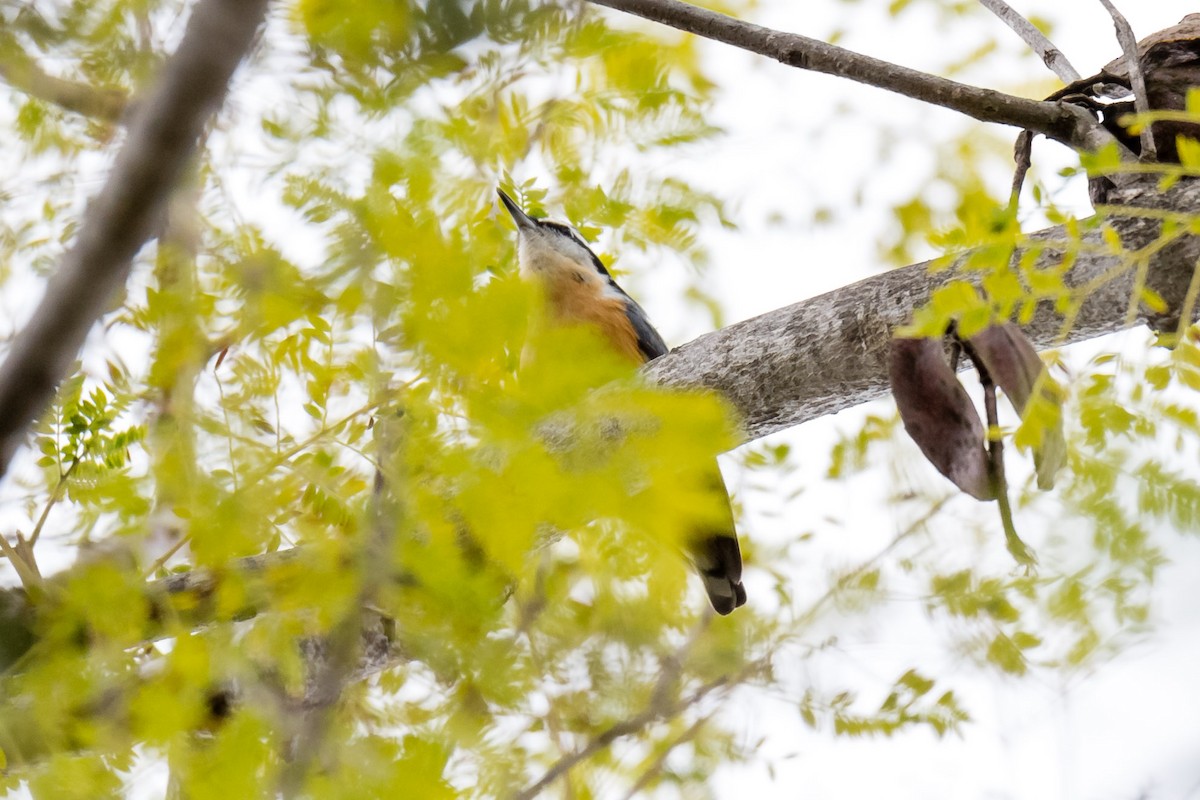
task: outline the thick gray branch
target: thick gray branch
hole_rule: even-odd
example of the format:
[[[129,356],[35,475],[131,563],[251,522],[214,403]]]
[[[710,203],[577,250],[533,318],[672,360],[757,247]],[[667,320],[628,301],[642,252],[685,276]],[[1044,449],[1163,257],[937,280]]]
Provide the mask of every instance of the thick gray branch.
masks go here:
[[[1035,101],[960,83],[867,56],[811,38],[767,28],[674,0],[588,0],[595,4],[619,10],[772,58],[790,66],[837,76],[884,89],[959,112],[981,121],[1006,124],[1034,131],[1081,151],[1097,150],[1112,141],[1112,136],[1089,115],[1079,109],[1056,102]]]
[[[927,262],[888,272],[702,336],[654,361],[645,369],[652,378],[671,386],[712,388],[730,400],[742,415],[746,438],[755,439],[881,396],[888,391],[886,361],[892,329],[910,322],[913,310],[927,301],[933,290],[955,275],[953,269],[931,274]],[[1080,341],[1125,328],[1133,278],[1132,268],[1089,292],[1072,326],[1064,332],[1062,317],[1044,308],[1025,330],[1039,349]],[[1182,307],[1192,270],[1200,259],[1200,239],[1188,237],[1149,255],[1148,281],[1173,310]],[[1165,195],[1156,193],[1156,177],[1131,184],[1113,199],[1124,205],[1172,210],[1191,215],[1200,207],[1200,182],[1181,182]],[[1088,225],[1066,282],[1079,288],[1103,278],[1120,265],[1119,260],[1106,254],[1099,227]],[[1157,240],[1160,224],[1142,216],[1116,216],[1110,221],[1127,250],[1137,250]],[[1068,233],[1061,227],[1038,232],[1032,241],[1068,243]],[[1041,265],[1061,263],[1065,246],[1042,253]],[[1170,313],[1151,319],[1143,313],[1136,321],[1173,326]]]
[[[232,74],[248,50],[265,14],[268,0],[201,0],[193,11],[181,43],[147,98],[139,102],[124,144],[103,189],[88,207],[76,241],[64,256],[30,322],[16,338],[0,371],[0,476],[4,472],[33,419],[45,409],[59,381],[66,375],[92,325],[104,312],[125,282],[133,258],[153,233],[170,192],[194,152],[204,124],[221,105]]]

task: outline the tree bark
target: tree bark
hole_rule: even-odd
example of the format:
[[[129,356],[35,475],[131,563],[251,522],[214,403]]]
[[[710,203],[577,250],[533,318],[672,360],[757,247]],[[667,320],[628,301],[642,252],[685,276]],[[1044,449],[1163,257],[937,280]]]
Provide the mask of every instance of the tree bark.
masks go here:
[[[888,390],[886,361],[892,329],[910,322],[913,313],[939,285],[962,274],[955,268],[932,273],[927,261],[881,274],[699,337],[648,364],[646,374],[666,386],[711,388],[727,398],[739,412],[747,441],[883,396]],[[1169,328],[1175,325],[1200,253],[1200,238],[1184,236],[1165,248],[1155,249],[1162,223],[1152,215],[1137,215],[1128,209],[1145,208],[1188,215],[1200,208],[1200,181],[1184,179],[1164,195],[1157,191],[1157,177],[1150,176],[1127,186],[1113,199],[1121,204],[1106,224],[1116,231],[1127,253],[1147,249],[1147,283],[1166,301],[1169,311],[1153,316],[1140,305],[1132,319],[1128,314],[1136,270],[1119,270],[1123,258],[1108,254],[1101,226],[1095,218],[1079,223],[1083,231],[1077,248],[1066,254],[1071,237],[1065,225],[1033,233],[1031,243],[1061,243],[1042,253],[1037,265],[1043,268],[1062,263],[1065,255],[1074,260],[1065,282],[1077,291],[1099,282],[1116,271],[1120,273],[1089,292],[1071,326],[1064,330],[1064,319],[1048,307],[1042,307],[1024,331],[1040,350],[1070,344],[1143,323]],[[1018,249],[1012,258],[1019,259],[1025,250]]]

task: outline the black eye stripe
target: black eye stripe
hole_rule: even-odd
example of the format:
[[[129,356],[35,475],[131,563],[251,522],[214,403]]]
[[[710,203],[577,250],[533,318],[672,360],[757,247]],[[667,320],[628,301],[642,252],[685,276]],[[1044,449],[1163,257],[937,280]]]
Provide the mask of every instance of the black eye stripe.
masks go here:
[[[550,228],[561,234],[566,236],[586,248],[587,244],[582,238],[580,234],[572,228],[562,223],[547,221],[541,221],[542,227]]]
[[[596,255],[591,251],[590,247],[578,232],[568,225],[558,222],[542,219],[537,222],[543,228],[551,229],[557,233],[566,236],[582,247],[590,257],[596,270],[611,281],[611,275]]]

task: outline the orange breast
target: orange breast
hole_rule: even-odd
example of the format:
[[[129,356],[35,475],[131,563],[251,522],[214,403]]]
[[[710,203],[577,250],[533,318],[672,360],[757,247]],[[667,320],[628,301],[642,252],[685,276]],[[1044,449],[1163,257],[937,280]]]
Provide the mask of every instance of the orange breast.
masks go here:
[[[626,313],[626,304],[622,298],[606,294],[603,283],[567,278],[555,281],[548,288],[547,299],[555,320],[565,324],[580,324],[593,326],[607,339],[618,352],[640,365],[646,360],[638,345],[638,336]]]

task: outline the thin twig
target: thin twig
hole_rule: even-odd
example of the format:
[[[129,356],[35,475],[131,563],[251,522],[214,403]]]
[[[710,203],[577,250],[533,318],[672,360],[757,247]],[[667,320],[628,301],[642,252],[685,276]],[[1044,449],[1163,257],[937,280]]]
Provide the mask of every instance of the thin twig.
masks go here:
[[[1019,206],[1019,199],[1027,173],[1031,166],[1031,152],[1034,133],[1028,130],[1023,130],[1018,136],[1014,144],[1014,155],[1015,169],[1010,194],[1009,211],[1015,214]]]
[[[1065,56],[1040,30],[1003,0],[980,0],[981,4],[991,11],[1017,33],[1056,75],[1065,83],[1073,83],[1082,77]]]
[[[1200,261],[1193,269],[1191,279],[1181,309],[1180,318],[1177,325],[1175,344],[1183,342],[1187,331],[1192,324],[1193,316],[1196,310],[1197,300],[1200,295]]]
[[[170,559],[191,542],[192,536],[190,532],[178,536],[177,540],[144,571],[144,577],[149,579],[156,575],[165,565]]]
[[[1133,260],[1136,265],[1134,281],[1131,291],[1126,313],[1126,320],[1131,328],[1136,321],[1146,288],[1149,271],[1149,261],[1145,258],[1138,258]]]
[[[76,456],[66,470],[60,476],[41,514],[36,522],[29,539],[30,546],[36,545],[52,508],[60,501],[64,493],[69,479],[80,463],[80,457]]]
[[[1139,114],[1147,114],[1150,110],[1144,75],[1141,68],[1140,55],[1136,38],[1128,21],[1109,0],[1100,0],[1113,19],[1116,35],[1124,53],[1124,59],[1134,96],[1135,111]],[[1140,138],[1143,160],[1157,161],[1157,154],[1153,136],[1153,126],[1144,122],[1141,129]]]
[[[569,755],[567,740],[564,734],[564,726],[556,704],[552,699],[548,704],[544,717],[547,732],[558,751],[564,756]],[[526,629],[525,634],[527,639],[531,663],[536,673],[544,675],[549,673],[536,642],[536,638]],[[567,800],[571,800],[575,794],[569,780],[564,788]],[[543,583],[542,571],[539,566],[538,575],[538,582]]]
[[[995,383],[983,362],[968,342],[960,339],[961,345],[976,368],[984,394],[989,459],[988,464],[989,479],[997,502],[1009,552],[1019,563],[1028,568],[1038,563],[1036,557],[1019,536],[1015,528],[1005,473],[1003,455],[1003,442],[999,425]]]
[[[1005,474],[1003,456],[1003,441],[998,428],[996,400],[996,386],[990,380],[984,385],[985,397],[985,411],[988,421],[989,468],[1000,515],[1008,551],[1022,565],[1028,567],[1036,564],[1037,558],[1020,537],[1015,527]]]
[[[797,629],[802,629],[813,623],[818,617],[826,605],[840,593],[854,580],[872,569],[903,543],[926,527],[931,520],[952,500],[956,498],[958,494],[948,494],[933,502],[922,515],[893,537],[890,542],[868,559],[860,563],[853,569],[838,576],[837,580],[798,617]]]
[[[255,34],[265,15],[268,0],[203,0],[195,6],[182,40],[146,100],[139,102],[124,143],[103,189],[87,208],[75,242],[59,264],[32,319],[16,337],[0,370],[0,476],[25,438],[30,422],[42,412],[62,378],[67,374],[93,323],[104,313],[129,274],[133,258],[154,233],[168,197],[194,153],[204,124],[223,102],[232,74],[252,44]]]
[[[641,795],[653,780],[655,776],[661,773],[668,758],[675,749],[693,739],[710,720],[710,715],[702,715],[682,733],[666,745],[654,760],[644,771],[625,796],[624,800],[633,800]]]
[[[647,708],[642,714],[611,727],[579,751],[566,754],[537,782],[516,796],[517,800],[533,797],[560,776],[565,776],[571,768],[620,737],[635,733],[656,720],[672,717],[694,704],[712,689],[729,681],[729,676],[724,676],[697,691],[690,700],[672,703],[669,696],[692,651],[710,624],[712,618],[710,614],[694,627],[688,637],[674,652],[660,660],[661,671],[650,696]],[[750,666],[746,666],[740,674],[744,674]]]
[[[588,0],[594,4],[616,9],[771,58],[793,67],[833,75],[898,93],[914,99],[948,108],[982,121],[1011,125],[1032,130],[1081,151],[1095,151],[1112,142],[1114,137],[1088,113],[1068,104],[1030,100],[1001,92],[968,85],[870,57],[814,39],[757,25],[675,0]]]
[[[582,748],[564,757],[551,766],[541,778],[514,796],[514,800],[530,800],[575,766],[607,747],[620,738],[638,733],[654,722],[672,717],[693,706],[714,690],[729,683],[729,677],[723,676],[700,687],[686,698],[665,709],[651,707],[631,718],[614,724],[593,738]]]

